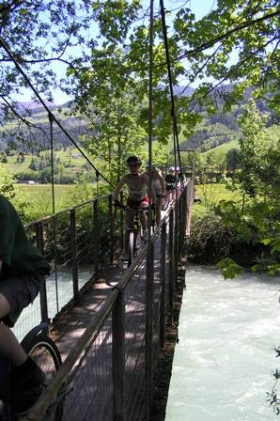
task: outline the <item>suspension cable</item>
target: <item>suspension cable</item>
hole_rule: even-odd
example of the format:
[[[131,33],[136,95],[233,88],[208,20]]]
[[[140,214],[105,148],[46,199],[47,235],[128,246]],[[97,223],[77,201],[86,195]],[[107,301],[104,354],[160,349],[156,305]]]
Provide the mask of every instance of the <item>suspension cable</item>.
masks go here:
[[[50,112],[49,115],[50,130],[51,150],[51,175],[52,197],[52,206],[53,216],[55,213],[55,187],[54,178],[55,174],[54,169],[54,144],[53,139],[54,141],[53,130],[53,116]],[[54,273],[55,277],[56,303],[57,312],[59,311],[58,292],[58,278],[57,261],[58,263],[57,254],[58,250],[57,241],[57,219],[58,218],[54,217],[52,218],[53,230],[54,253]]]
[[[148,150],[149,170],[149,174],[151,174],[152,166],[152,152],[153,130],[153,51],[154,37],[153,6],[154,8],[153,0],[150,0],[150,19],[149,42],[149,73],[148,96],[149,109],[148,118]],[[150,233],[151,217],[151,209],[149,209],[148,216],[148,223],[149,231]],[[152,182],[152,177],[149,177],[149,195],[151,195]],[[151,201],[151,196],[150,197],[150,203]]]
[[[64,128],[51,111],[45,103],[44,101],[20,65],[13,55],[5,40],[0,35],[0,43],[4,50],[5,50],[9,57],[23,77],[26,82],[40,102],[49,115],[52,119],[58,126],[66,136],[78,150],[95,171],[98,171],[99,175],[112,187],[115,188],[112,184],[105,176],[100,173],[91,161],[70,135]]]
[[[181,169],[181,163],[178,132],[176,117],[175,102],[174,98],[173,83],[172,84],[173,79],[171,70],[168,41],[165,17],[164,0],[160,0],[160,4],[162,24],[165,48],[166,57],[166,61],[168,73],[169,84],[171,103],[171,116],[173,124],[173,137],[174,151],[175,167],[177,166],[177,162],[176,151],[178,155],[178,162]]]
[[[49,114],[50,133],[51,145],[51,176],[52,194],[52,205],[53,215],[55,212],[55,199],[54,176],[54,145],[53,138],[54,140],[53,133],[53,119],[51,114]]]
[[[148,244],[146,266],[146,328],[146,371],[146,380],[147,378],[146,389],[147,402],[146,409],[146,419],[149,419],[150,405],[152,390],[152,341],[153,333],[152,328],[153,298],[154,290],[153,286],[154,282],[153,261],[153,245],[151,239],[151,223],[152,215],[151,204],[148,209]],[[153,55],[154,33],[154,0],[150,0],[150,25],[149,58],[149,120],[148,124],[149,136],[149,144],[148,148],[149,154],[149,171],[151,175],[152,157],[153,113],[153,97],[152,93],[153,89]],[[152,177],[149,175],[149,192],[148,190],[150,205],[151,201]]]

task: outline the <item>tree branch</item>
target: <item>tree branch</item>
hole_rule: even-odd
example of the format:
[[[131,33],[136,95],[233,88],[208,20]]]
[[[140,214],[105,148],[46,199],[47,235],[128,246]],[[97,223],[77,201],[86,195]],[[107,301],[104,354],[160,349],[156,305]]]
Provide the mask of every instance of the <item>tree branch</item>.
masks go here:
[[[192,50],[186,51],[185,53],[178,57],[172,60],[173,62],[175,61],[179,61],[184,58],[191,57],[191,56],[203,51],[214,46],[217,42],[221,42],[222,40],[227,38],[234,33],[239,31],[250,27],[265,20],[278,16],[280,16],[280,10],[275,12],[261,17],[261,18],[249,21],[242,23],[231,30],[226,32],[218,37],[211,40],[206,43],[204,43],[198,47]]]

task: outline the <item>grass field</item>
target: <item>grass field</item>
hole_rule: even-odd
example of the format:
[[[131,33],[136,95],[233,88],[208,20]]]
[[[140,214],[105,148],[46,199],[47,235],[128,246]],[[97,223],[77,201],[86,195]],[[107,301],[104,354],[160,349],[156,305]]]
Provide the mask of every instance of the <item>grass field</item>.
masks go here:
[[[208,212],[209,212],[209,209],[217,205],[220,201],[224,200],[227,201],[231,201],[231,200],[235,202],[240,201],[241,197],[240,193],[237,191],[232,191],[228,189],[225,184],[207,184],[203,185],[196,185],[195,188],[196,194],[196,198],[200,199],[202,203],[194,203],[192,213],[193,218],[198,218]]]
[[[92,197],[96,197],[95,188],[95,184],[79,185],[54,185],[54,206],[53,208],[52,187],[50,184],[43,185],[37,184],[32,185],[22,184],[18,184],[17,187],[21,197],[27,204],[28,221],[33,220],[67,209],[85,201]],[[230,200],[237,201],[240,199],[240,195],[236,192],[232,192],[226,188],[225,184],[205,184],[205,185],[196,185],[196,198],[201,199],[201,203],[195,203],[193,209],[193,216],[199,216],[209,211],[209,207],[216,205],[221,200]]]
[[[219,157],[224,158],[228,151],[231,149],[239,148],[238,140],[232,140],[232,141],[220,145],[215,148],[211,149],[206,152],[203,153],[203,155],[206,155],[214,152],[214,153],[218,155]]]
[[[52,189],[52,185],[50,184],[43,185],[37,184],[32,185],[18,184],[17,187],[22,200],[27,203],[26,213],[28,216],[28,220],[34,220],[60,211],[74,206],[87,200],[91,197],[93,197],[94,184],[85,186],[79,185],[54,185],[54,200],[53,202]]]
[[[80,169],[83,165],[87,163],[86,159],[82,156],[80,156],[79,151],[73,148],[66,150],[55,151],[54,158],[60,160],[62,164],[66,165],[74,169]],[[28,170],[32,160],[32,154],[27,154],[23,157],[25,158],[23,162],[17,162],[18,154],[7,158],[8,162],[4,164],[8,171],[14,174],[18,174],[21,172],[25,172]],[[49,157],[51,152],[48,150],[40,153],[40,158],[44,159],[46,155]],[[39,158],[34,157],[36,161]]]

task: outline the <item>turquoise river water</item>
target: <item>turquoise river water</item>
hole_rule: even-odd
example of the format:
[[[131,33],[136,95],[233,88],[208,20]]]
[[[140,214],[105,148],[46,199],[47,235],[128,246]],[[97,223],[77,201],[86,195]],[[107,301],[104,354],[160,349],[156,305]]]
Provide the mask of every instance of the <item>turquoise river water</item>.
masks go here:
[[[273,374],[279,366],[279,358],[276,358],[275,348],[280,346],[280,278],[273,278],[263,275],[247,274],[234,280],[224,280],[217,268],[191,267],[186,270],[186,288],[184,292],[179,324],[179,342],[176,346],[172,371],[165,421],[280,421],[280,417],[275,414],[267,399],[267,392],[271,392],[274,382]]]

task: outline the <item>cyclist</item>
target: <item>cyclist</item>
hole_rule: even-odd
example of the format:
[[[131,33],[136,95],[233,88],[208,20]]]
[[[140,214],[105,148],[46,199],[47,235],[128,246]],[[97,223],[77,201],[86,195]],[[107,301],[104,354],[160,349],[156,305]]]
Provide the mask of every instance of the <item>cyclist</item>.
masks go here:
[[[175,169],[172,165],[168,170],[168,172],[165,177],[166,189],[166,197],[168,198],[172,197],[171,198],[173,202],[175,198],[175,193],[177,181],[177,178],[175,173]]]
[[[45,277],[49,272],[50,268],[45,258],[36,250],[28,239],[19,215],[13,206],[4,196],[0,195],[0,312],[0,352],[1,356],[6,358],[11,362],[10,381],[10,389],[11,403],[17,414],[24,414],[36,401],[42,392],[44,387],[45,376],[41,370],[32,359],[28,357],[11,330],[24,307],[28,306],[38,294]]]
[[[180,167],[176,167],[177,186],[178,189],[183,190],[183,189],[186,185],[186,178],[182,171],[181,171]]]
[[[154,166],[153,165],[151,166],[149,161],[147,161],[146,164],[146,171],[143,173],[145,174],[149,177],[151,177],[151,180],[152,186],[156,194],[157,199],[156,200],[156,205],[155,209],[156,215],[156,222],[158,226],[161,220],[161,210],[163,202],[163,198],[165,197],[165,185],[164,180],[161,174],[158,169]]]
[[[140,167],[143,161],[137,156],[131,156],[125,161],[129,169],[129,173],[125,174],[121,179],[118,184],[113,194],[113,197],[117,206],[118,202],[118,197],[123,186],[126,185],[128,190],[127,206],[126,213],[126,225],[129,229],[133,220],[134,213],[134,209],[147,209],[149,204],[149,199],[147,194],[149,185],[149,180],[147,175],[140,172]],[[144,239],[146,242],[148,235],[147,224],[148,224],[146,212],[140,212],[140,219],[143,227],[144,233]],[[151,193],[152,203],[156,203],[156,195],[152,186]],[[126,235],[125,240],[125,249],[127,252],[128,235]]]

